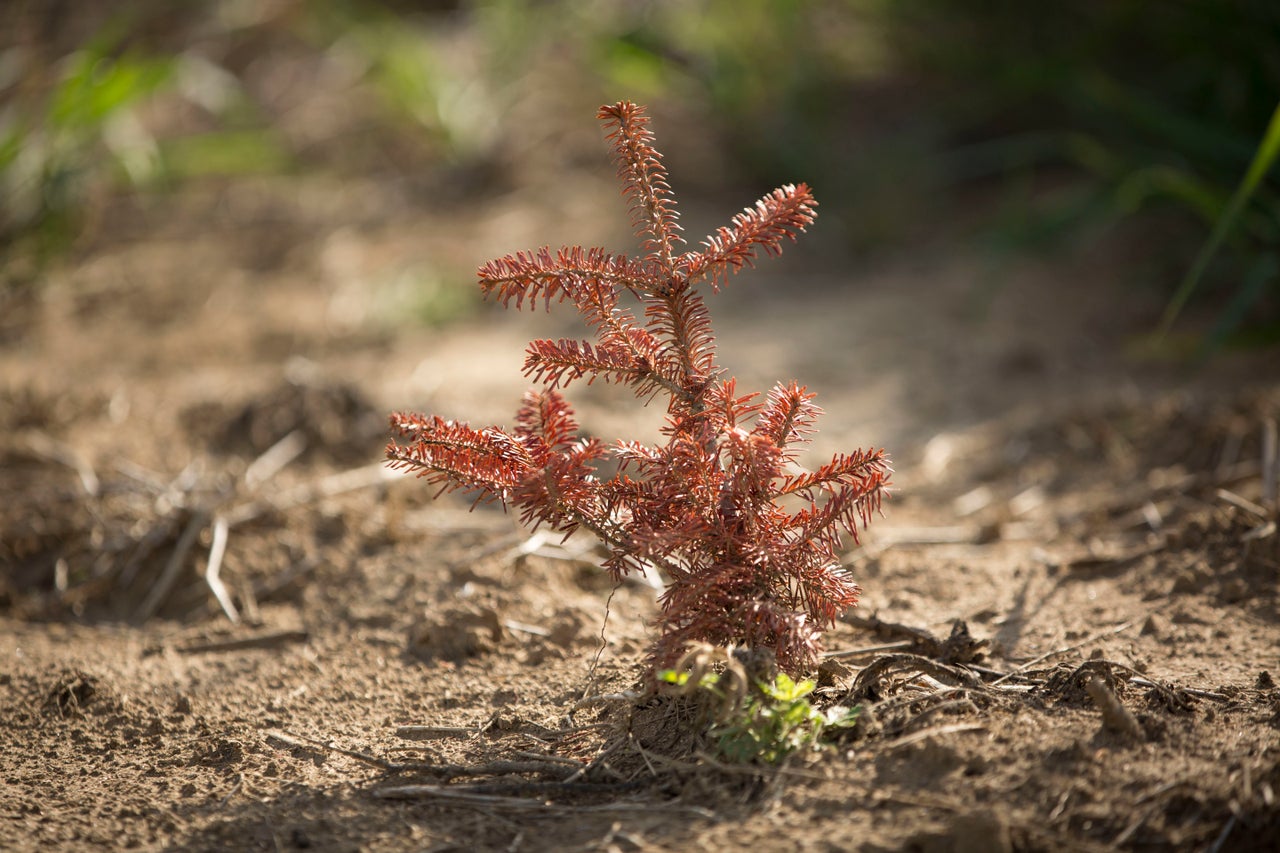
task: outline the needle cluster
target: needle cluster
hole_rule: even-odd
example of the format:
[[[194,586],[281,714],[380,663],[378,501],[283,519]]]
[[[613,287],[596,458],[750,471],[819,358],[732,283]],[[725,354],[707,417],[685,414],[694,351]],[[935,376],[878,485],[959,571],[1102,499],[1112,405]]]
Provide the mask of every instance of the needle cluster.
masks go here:
[[[703,289],[716,291],[760,254],[775,255],[814,219],[816,203],[807,185],[787,185],[772,191],[703,241],[701,250],[683,251],[675,203],[643,107],[622,101],[599,110],[644,254],[635,258],[575,246],[506,255],[484,264],[477,273],[483,292],[506,307],[571,302],[594,334],[594,340],[535,340],[528,347],[523,371],[540,386],[526,393],[510,430],[409,413],[392,414],[390,424],[399,437],[385,451],[392,466],[413,471],[448,490],[459,489],[518,508],[524,523],[570,534],[582,527],[598,537],[610,554],[604,565],[618,579],[632,572],[660,571],[666,583],[651,664],[669,666],[694,642],[769,650],[783,670],[796,674],[813,667],[821,650],[820,635],[861,593],[836,556],[845,533],[855,540],[886,493],[890,470],[883,450],[840,454],[811,472],[798,467],[798,454],[821,412],[806,389],[794,382],[777,384],[766,395],[743,393],[716,363],[715,342]],[[580,379],[630,386],[641,400],[666,399],[667,415],[660,447],[622,439],[612,444],[581,434],[573,411],[560,389]]]

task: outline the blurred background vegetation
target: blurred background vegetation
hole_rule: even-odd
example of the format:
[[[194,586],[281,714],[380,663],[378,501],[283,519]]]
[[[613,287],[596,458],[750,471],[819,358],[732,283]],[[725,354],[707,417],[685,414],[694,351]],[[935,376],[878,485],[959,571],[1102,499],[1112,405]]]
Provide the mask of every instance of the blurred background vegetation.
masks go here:
[[[1167,310],[1151,326],[1203,350],[1280,341],[1280,191],[1271,167],[1280,149],[1280,5],[1271,0],[1082,0],[1064,5],[992,0],[322,0],[134,0],[11,0],[0,13],[0,243],[7,284],[36,281],[40,267],[91,238],[105,200],[247,175],[334,174],[401,181],[426,204],[504,190],[533,169],[545,176],[601,159],[596,129],[582,118],[599,103],[626,98],[650,104],[661,121],[663,151],[701,167],[673,173],[681,193],[724,191],[751,198],[781,182],[803,180],[817,188],[826,227],[842,251],[863,255],[963,242],[998,260],[1012,253],[1078,250],[1101,238],[1131,244],[1123,282],[1160,293]],[[1206,321],[1179,320],[1188,301]]]

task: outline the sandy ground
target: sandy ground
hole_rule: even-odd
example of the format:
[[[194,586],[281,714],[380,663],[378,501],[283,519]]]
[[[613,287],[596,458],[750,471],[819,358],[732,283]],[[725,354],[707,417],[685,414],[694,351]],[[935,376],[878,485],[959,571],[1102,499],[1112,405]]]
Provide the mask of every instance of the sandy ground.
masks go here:
[[[1264,432],[1280,418],[1280,377],[1274,352],[1228,353],[1195,370],[1128,355],[1158,312],[1161,297],[1121,286],[1123,259],[1144,247],[1110,245],[1002,267],[996,299],[980,307],[996,273],[982,257],[951,246],[855,265],[815,234],[713,299],[722,361],[748,390],[796,377],[827,410],[814,456],[874,444],[894,455],[896,495],[846,561],[865,590],[863,605],[829,634],[819,703],[861,704],[863,722],[824,751],[775,768],[726,766],[690,746],[693,720],[667,701],[578,703],[637,685],[656,591],[640,581],[613,588],[590,541],[532,540],[507,516],[384,473],[385,412],[406,408],[485,422],[508,422],[525,384],[518,371],[529,336],[577,335],[572,312],[512,316],[480,305],[436,327],[413,318],[422,305],[469,304],[470,270],[497,252],[574,242],[632,248],[608,168],[456,205],[408,200],[397,186],[307,177],[205,184],[174,195],[111,202],[92,236],[4,309],[0,395],[0,849],[505,850],[1265,850],[1280,836],[1280,629],[1277,512],[1264,501]],[[652,435],[659,417],[614,388],[577,390],[585,428],[608,438]],[[686,214],[693,235],[752,200],[694,204]],[[961,622],[977,643],[944,642]]]

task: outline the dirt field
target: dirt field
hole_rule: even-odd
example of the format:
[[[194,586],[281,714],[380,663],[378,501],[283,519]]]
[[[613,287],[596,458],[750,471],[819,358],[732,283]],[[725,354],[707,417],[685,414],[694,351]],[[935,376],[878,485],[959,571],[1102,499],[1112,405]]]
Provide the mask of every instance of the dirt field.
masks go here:
[[[1071,254],[1007,265],[989,308],[976,307],[995,273],[981,257],[947,245],[862,266],[842,258],[821,229],[713,299],[722,361],[748,390],[796,377],[826,409],[814,456],[875,444],[894,455],[896,494],[846,562],[866,591],[862,605],[828,636],[820,702],[863,705],[862,723],[830,749],[774,769],[722,765],[689,744],[690,720],[669,702],[600,699],[637,686],[656,590],[638,581],[613,590],[590,541],[529,538],[508,516],[388,475],[380,462],[388,410],[411,409],[484,422],[508,423],[525,384],[518,371],[529,336],[578,335],[571,312],[515,315],[472,304],[468,271],[498,252],[573,242],[632,250],[602,142],[597,163],[482,195],[310,176],[201,183],[176,194],[109,201],[92,232],[33,289],[6,295],[0,326],[0,849],[365,850],[1273,850],[1280,835],[1280,543],[1275,506],[1263,507],[1267,432],[1280,418],[1276,352],[1227,353],[1196,369],[1134,358],[1131,344],[1157,317],[1162,296],[1120,286],[1128,258],[1160,246],[1102,243]],[[636,409],[628,392],[595,387],[575,392],[587,429],[608,438],[652,435],[660,413]],[[746,191],[685,209],[692,238],[754,198]],[[961,623],[978,643],[944,642]],[[439,326],[413,319],[426,311],[449,314]]]

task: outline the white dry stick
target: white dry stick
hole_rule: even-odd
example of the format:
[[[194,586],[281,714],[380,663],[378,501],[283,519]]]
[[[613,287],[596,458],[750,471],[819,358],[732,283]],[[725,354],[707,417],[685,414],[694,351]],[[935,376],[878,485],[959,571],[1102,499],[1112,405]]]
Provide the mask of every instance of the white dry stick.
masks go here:
[[[224,612],[233,624],[240,623],[240,616],[220,576],[220,571],[229,535],[229,526],[225,518],[218,516],[213,519],[212,538],[204,579]]]
[[[27,437],[27,444],[31,451],[44,458],[65,465],[75,471],[85,492],[92,497],[98,496],[101,488],[100,482],[93,468],[85,458],[74,448],[56,440],[44,433],[37,432]]]
[[[273,510],[281,511],[348,492],[392,482],[409,476],[408,472],[389,468],[385,462],[379,462],[327,476],[317,481],[303,484],[265,498],[235,507],[226,516],[228,524],[234,526],[253,519]]]
[[[536,553],[549,541],[545,533],[536,532],[508,551],[503,556],[503,562],[509,562],[520,557]]]
[[[1226,489],[1219,488],[1216,493],[1218,498],[1263,520],[1267,519],[1269,514],[1266,508]]]
[[[306,449],[307,441],[305,433],[299,429],[295,429],[276,442],[249,465],[243,474],[244,484],[252,492],[271,478],[296,458]]]
[[[1268,538],[1276,533],[1277,525],[1275,520],[1268,520],[1247,532],[1241,536],[1241,542],[1247,542]]]
[[[501,622],[505,627],[514,632],[528,634],[541,637],[549,637],[552,632],[548,629],[508,619]]]

